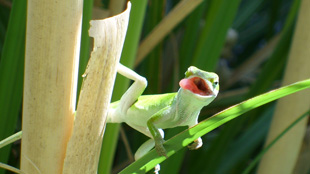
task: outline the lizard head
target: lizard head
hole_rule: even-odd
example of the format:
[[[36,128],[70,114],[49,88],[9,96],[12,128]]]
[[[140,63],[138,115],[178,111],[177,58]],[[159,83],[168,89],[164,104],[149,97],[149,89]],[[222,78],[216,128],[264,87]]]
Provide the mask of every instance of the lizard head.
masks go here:
[[[211,98],[211,101],[216,97],[219,91],[219,78],[217,74],[211,72],[207,72],[199,69],[191,65],[185,73],[185,78],[180,81],[179,84],[182,89],[190,91],[193,94],[197,97],[203,99],[210,100]]]

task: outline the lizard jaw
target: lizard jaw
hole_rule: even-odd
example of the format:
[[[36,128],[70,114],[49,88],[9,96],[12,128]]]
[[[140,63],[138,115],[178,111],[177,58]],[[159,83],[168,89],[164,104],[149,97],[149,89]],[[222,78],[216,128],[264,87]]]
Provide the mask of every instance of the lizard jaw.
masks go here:
[[[199,77],[195,76],[193,77],[182,79],[179,83],[180,87],[186,90],[188,90],[197,95],[198,95],[206,97],[210,97],[215,95],[213,92],[211,84],[211,82],[207,82],[207,81]]]

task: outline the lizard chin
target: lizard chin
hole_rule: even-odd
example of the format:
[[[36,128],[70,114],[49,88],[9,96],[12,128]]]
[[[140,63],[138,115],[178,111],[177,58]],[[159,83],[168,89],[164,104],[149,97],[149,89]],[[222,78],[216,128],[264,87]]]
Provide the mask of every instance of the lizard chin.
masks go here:
[[[186,90],[188,90],[197,95],[204,97],[214,97],[215,95],[212,90],[211,83],[199,77],[195,76],[193,77],[182,79],[179,83],[180,87]]]

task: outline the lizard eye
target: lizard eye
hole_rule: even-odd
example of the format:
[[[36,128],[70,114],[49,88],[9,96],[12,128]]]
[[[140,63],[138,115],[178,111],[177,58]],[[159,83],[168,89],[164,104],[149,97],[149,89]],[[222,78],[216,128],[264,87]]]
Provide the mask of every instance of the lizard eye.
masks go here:
[[[218,86],[219,82],[218,81],[214,81],[216,82],[213,82],[213,87],[214,89]]]

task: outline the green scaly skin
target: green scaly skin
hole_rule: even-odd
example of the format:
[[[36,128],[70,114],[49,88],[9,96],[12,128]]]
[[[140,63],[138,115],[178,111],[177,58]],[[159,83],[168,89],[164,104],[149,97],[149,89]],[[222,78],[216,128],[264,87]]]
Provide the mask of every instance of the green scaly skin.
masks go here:
[[[214,73],[204,71],[192,66],[185,72],[185,80],[180,81],[181,88],[176,93],[172,93],[155,95],[144,95],[139,97],[137,101],[130,106],[126,113],[122,112],[120,108],[120,102],[115,102],[111,104],[108,116],[108,122],[118,122],[116,123],[124,122],[133,128],[151,138],[155,141],[155,148],[159,155],[166,156],[166,151],[163,145],[164,142],[163,137],[164,137],[162,129],[171,128],[179,126],[187,126],[191,127],[197,124],[200,110],[214,100],[218,93],[219,87],[218,80],[218,76]],[[201,139],[197,139],[189,148],[194,149],[199,148],[202,144]],[[188,89],[187,84],[191,84],[188,86],[194,86],[195,89]],[[141,157],[143,155],[137,155]]]

